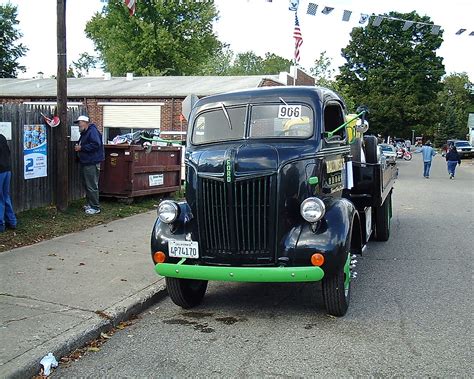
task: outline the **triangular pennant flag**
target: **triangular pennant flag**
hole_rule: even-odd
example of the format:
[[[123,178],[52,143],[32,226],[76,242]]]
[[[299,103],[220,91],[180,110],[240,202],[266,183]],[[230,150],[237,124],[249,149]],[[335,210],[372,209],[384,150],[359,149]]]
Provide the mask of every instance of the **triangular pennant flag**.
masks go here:
[[[473,31],[468,35],[470,36],[474,36],[474,31]]]
[[[307,14],[312,15],[316,15],[317,10],[318,6],[317,4],[313,3],[309,3],[308,6],[307,10]]]
[[[438,25],[433,25],[431,29],[431,34],[435,35],[439,35],[438,34],[440,30],[440,26]]]
[[[462,28],[460,29],[454,34],[459,35],[460,35],[466,31],[467,30]]]
[[[414,23],[413,21],[405,21],[404,26],[403,24],[402,30],[405,31],[409,29]]]
[[[342,20],[345,21],[349,21],[352,13],[352,11],[348,10],[344,10]]]
[[[295,13],[298,9],[299,5],[299,0],[290,0],[289,3],[289,10],[291,11],[295,11]]]
[[[334,9],[333,7],[327,7],[326,5],[322,11],[323,14],[327,15],[331,13]]]
[[[381,23],[383,19],[383,17],[379,15],[380,16],[376,16],[376,17],[372,23],[373,26],[376,27],[380,26]]]
[[[365,24],[367,21],[369,17],[369,15],[367,14],[361,14],[359,21],[359,24]]]

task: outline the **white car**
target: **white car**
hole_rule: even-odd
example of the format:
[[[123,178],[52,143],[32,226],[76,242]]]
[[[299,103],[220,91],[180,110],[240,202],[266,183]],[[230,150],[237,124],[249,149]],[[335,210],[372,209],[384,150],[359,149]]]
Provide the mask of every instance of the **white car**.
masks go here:
[[[387,163],[391,164],[395,164],[396,162],[396,158],[397,156],[395,147],[389,144],[385,144],[383,143],[378,145],[381,149],[382,150],[382,154],[386,157],[387,161]]]

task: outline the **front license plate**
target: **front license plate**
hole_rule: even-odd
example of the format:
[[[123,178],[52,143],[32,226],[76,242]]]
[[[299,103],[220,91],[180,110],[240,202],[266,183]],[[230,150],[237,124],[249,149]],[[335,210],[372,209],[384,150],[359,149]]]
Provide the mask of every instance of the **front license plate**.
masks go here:
[[[195,259],[199,257],[199,251],[198,242],[194,241],[181,241],[169,240],[168,244],[169,248],[169,257],[188,258]]]

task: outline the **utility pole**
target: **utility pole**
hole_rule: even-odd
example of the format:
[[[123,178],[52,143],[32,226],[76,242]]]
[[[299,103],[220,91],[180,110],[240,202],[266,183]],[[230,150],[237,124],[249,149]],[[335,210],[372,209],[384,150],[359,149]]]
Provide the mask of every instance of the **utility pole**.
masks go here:
[[[58,210],[63,211],[67,209],[68,205],[68,165],[69,161],[68,146],[68,131],[67,108],[67,80],[66,69],[67,65],[66,46],[66,0],[57,0],[57,110],[60,121],[60,125],[55,128],[53,136],[55,141],[56,153],[56,179],[55,194],[56,206]]]

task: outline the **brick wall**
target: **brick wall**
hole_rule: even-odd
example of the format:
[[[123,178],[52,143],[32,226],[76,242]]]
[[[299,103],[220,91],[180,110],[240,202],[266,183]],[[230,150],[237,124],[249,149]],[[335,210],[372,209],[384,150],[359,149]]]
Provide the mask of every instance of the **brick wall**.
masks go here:
[[[266,87],[277,86],[281,86],[283,85],[279,82],[275,81],[271,79],[265,79],[260,83],[259,87]]]

